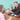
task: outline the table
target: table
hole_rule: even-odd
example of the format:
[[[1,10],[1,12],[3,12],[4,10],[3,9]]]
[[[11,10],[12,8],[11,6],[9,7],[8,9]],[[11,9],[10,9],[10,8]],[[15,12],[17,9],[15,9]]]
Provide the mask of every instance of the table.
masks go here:
[[[11,16],[12,18],[12,20],[20,20],[20,17],[16,17],[9,15],[7,15],[6,20]]]
[[[20,17],[14,17],[13,15],[13,20],[20,20]]]

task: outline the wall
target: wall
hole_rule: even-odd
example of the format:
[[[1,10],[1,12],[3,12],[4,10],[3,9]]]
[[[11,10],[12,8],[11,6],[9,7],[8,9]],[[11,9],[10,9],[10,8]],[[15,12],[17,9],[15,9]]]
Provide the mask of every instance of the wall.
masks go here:
[[[20,2],[20,0],[0,0],[0,5],[3,5],[3,9],[4,8],[8,9],[10,7],[11,9],[11,4],[13,4],[13,9],[15,9],[14,3],[12,2],[18,1],[19,4]]]

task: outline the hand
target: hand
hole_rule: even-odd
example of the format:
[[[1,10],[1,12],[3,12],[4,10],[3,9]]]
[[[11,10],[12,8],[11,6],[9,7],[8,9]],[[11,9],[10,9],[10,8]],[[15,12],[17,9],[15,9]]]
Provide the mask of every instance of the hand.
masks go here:
[[[10,13],[13,13],[11,10]]]

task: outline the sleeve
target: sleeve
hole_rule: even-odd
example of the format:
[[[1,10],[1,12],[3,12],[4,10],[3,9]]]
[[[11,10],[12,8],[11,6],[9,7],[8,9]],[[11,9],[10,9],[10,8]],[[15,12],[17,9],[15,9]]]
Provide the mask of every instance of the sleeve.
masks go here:
[[[2,14],[1,16],[1,20],[5,20],[4,16]]]

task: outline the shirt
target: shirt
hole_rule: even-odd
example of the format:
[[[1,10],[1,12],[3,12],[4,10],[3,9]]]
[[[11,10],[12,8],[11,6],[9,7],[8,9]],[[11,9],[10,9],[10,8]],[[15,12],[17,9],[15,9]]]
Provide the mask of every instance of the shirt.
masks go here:
[[[0,11],[0,20],[5,20],[4,16]]]

